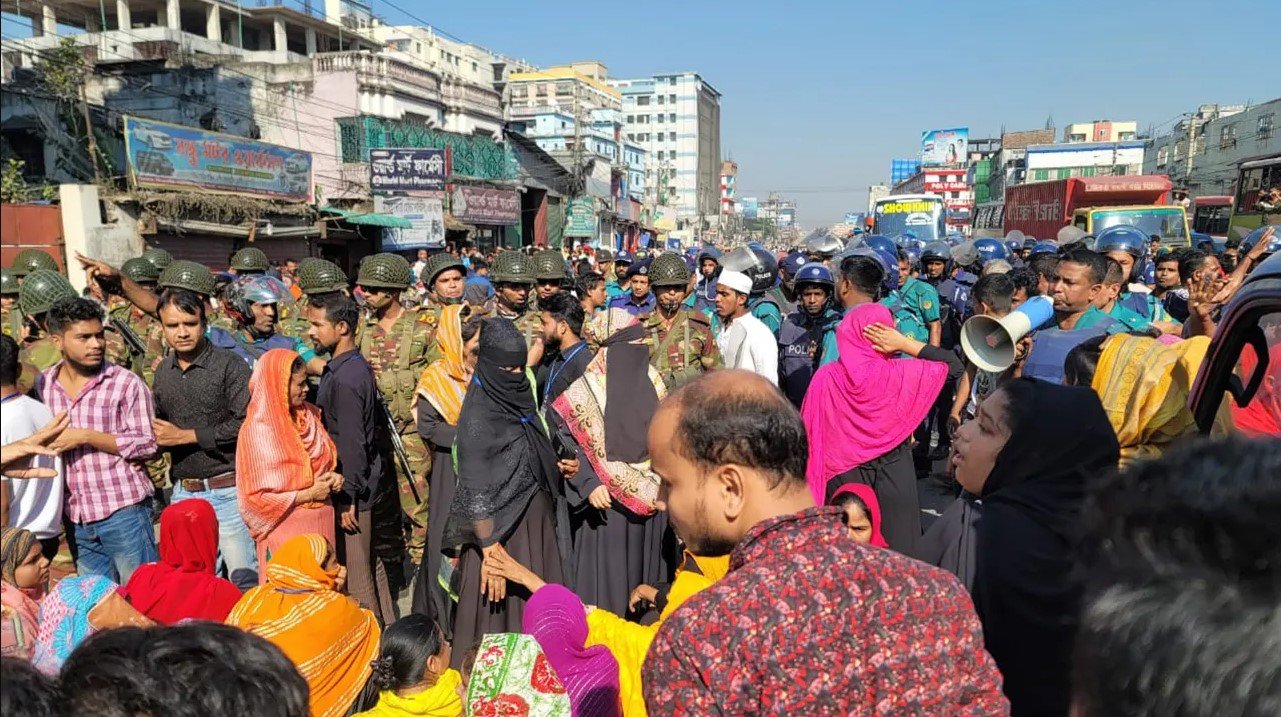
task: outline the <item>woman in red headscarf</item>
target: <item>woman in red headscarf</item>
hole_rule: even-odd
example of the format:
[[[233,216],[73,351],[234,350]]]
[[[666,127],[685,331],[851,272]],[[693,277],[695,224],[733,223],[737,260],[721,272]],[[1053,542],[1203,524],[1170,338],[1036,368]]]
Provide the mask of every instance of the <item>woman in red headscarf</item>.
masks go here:
[[[136,609],[159,624],[172,625],[186,619],[193,619],[223,622],[242,595],[234,584],[215,575],[219,531],[216,513],[207,501],[200,499],[188,499],[172,504],[162,512],[160,520],[160,561],[140,566],[119,593]]]

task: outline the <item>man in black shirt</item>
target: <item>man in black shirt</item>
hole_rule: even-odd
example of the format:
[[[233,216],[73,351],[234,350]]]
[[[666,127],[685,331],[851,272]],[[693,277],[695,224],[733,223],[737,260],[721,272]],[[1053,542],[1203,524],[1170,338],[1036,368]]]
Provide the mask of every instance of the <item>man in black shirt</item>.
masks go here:
[[[152,425],[158,444],[172,455],[173,502],[195,497],[209,502],[218,516],[221,560],[228,578],[244,591],[258,584],[255,545],[239,512],[235,472],[235,444],[248,405],[250,370],[247,364],[231,351],[213,346],[205,336],[206,321],[204,300],[191,291],[167,288],[159,297],[158,310],[166,342],[172,350],[156,369],[153,389],[156,417]]]
[[[540,405],[546,411],[552,402],[583,374],[595,354],[582,337],[585,319],[584,311],[578,299],[565,291],[551,296],[540,305],[543,341],[548,350],[542,366],[538,367],[536,375]]]
[[[384,410],[371,367],[357,349],[354,333],[361,320],[355,302],[340,293],[312,296],[308,305],[309,336],[316,347],[332,356],[321,375],[316,402],[322,413],[324,424],[338,451],[339,471],[343,476],[343,490],[333,496],[339,521],[336,550],[348,572],[347,591],[365,608],[371,610],[384,626],[395,621],[394,607],[383,563],[375,557],[371,511],[375,504],[392,499],[389,492],[394,485],[393,465],[388,457],[389,438]]]

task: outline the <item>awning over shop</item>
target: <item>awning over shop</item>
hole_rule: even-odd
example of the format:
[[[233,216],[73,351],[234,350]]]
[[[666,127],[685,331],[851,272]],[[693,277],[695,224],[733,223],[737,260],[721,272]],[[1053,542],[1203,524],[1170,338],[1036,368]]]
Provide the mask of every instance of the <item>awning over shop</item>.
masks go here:
[[[390,228],[402,228],[406,229],[413,228],[413,224],[406,218],[394,215],[348,210],[335,207],[324,207],[319,210],[321,214],[326,214],[338,217],[349,224]]]
[[[474,225],[462,222],[457,219],[449,212],[444,212],[444,222],[446,230],[451,231],[459,231],[470,232],[476,230]]]

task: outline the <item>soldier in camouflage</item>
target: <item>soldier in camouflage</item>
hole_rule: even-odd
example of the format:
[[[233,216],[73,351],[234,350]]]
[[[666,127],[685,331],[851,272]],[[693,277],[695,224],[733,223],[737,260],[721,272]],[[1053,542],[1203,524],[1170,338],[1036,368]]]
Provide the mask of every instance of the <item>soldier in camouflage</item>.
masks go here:
[[[144,380],[148,386],[152,385],[155,370],[165,353],[163,330],[159,321],[151,315],[137,308],[121,295],[103,288],[109,296],[107,306],[109,318],[114,329],[116,324],[127,326],[142,343],[144,351],[140,354],[133,350],[118,329],[107,331],[106,358],[112,362],[128,369]],[[121,267],[121,274],[147,290],[154,292],[160,273],[153,264],[141,258],[127,260]]]
[[[156,268],[158,273],[162,273],[173,261],[172,255],[166,250],[156,247],[147,247],[142,254],[142,258],[150,263]]]
[[[560,251],[553,249],[546,249],[535,252],[531,258],[536,286],[535,308],[553,295],[563,291],[568,279],[565,263]]]
[[[702,313],[685,306],[691,272],[680,254],[666,253],[654,259],[649,272],[650,284],[656,297],[656,307],[653,312],[642,316],[641,321],[651,337],[650,362],[662,377],[669,393],[707,371],[724,366],[708,320]]]
[[[460,259],[445,251],[431,256],[426,261],[419,278],[427,290],[426,306],[437,310],[443,306],[462,303],[466,277],[466,267]]]
[[[34,271],[43,270],[59,272],[58,264],[51,255],[39,249],[29,248],[21,251],[15,256],[11,270],[20,281]]]
[[[0,331],[11,337],[20,344],[23,338],[23,321],[22,314],[17,305],[19,290],[18,276],[9,269],[0,269]]]
[[[49,369],[61,360],[61,352],[48,335],[45,319],[50,308],[57,301],[66,298],[75,298],[79,295],[62,274],[48,269],[37,269],[27,274],[19,291],[18,307],[26,319],[31,330],[20,346],[21,375],[19,381],[19,389],[24,392],[29,391],[34,385],[37,373]]]
[[[526,337],[526,341],[531,350],[529,365],[540,363],[543,354],[542,327],[540,313],[530,306],[530,292],[536,282],[534,269],[529,257],[520,251],[504,250],[496,256],[490,270],[490,278],[495,288],[495,295],[483,306],[484,314],[511,319]]]
[[[255,247],[246,247],[237,251],[232,255],[229,267],[236,276],[259,275],[267,273],[270,268],[270,262],[265,252]]]
[[[383,253],[367,257],[361,264],[356,283],[365,295],[369,313],[357,336],[359,349],[369,364],[408,458],[410,474],[396,461],[401,508],[411,524],[406,540],[398,512],[373,507],[374,529],[381,537],[375,541],[375,551],[387,566],[390,581],[398,585],[403,583],[403,567],[399,561],[407,547],[415,566],[421,559],[426,540],[428,473],[432,456],[418,433],[413,409],[415,391],[420,375],[434,359],[436,312],[414,308],[405,308],[398,299],[411,285],[410,268],[407,260],[397,254]]]
[[[349,282],[346,275],[339,266],[325,259],[314,257],[306,257],[299,262],[297,272],[297,284],[303,295],[298,299],[298,306],[285,318],[278,321],[277,331],[285,336],[307,341],[310,324],[303,310],[297,307],[306,307],[310,297],[323,297],[328,294],[340,292],[349,296]]]

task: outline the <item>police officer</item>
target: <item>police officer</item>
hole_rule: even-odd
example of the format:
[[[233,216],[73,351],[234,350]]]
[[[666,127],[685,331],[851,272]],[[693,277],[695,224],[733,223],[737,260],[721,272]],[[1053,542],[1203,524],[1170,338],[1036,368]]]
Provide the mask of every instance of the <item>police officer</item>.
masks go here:
[[[797,308],[798,302],[795,286],[795,279],[801,267],[808,262],[806,255],[798,251],[794,251],[787,255],[780,264],[779,284],[780,292],[787,303],[784,307],[784,313],[789,314]]]
[[[822,262],[806,262],[796,273],[794,284],[799,308],[787,316],[779,331],[780,356],[779,361],[780,386],[795,406],[800,407],[813,375],[823,360],[823,347],[829,334],[833,334],[843,315],[834,307],[835,280],[831,270]]]
[[[0,269],[0,331],[10,336],[20,343],[22,339],[22,313],[17,307],[19,288],[18,278],[12,269]]]
[[[970,293],[978,278],[979,264],[979,254],[973,242],[963,242],[951,248],[951,259],[955,270],[938,284],[936,288],[943,308],[941,312],[942,321],[941,347],[946,348],[954,348],[959,345],[960,329],[971,309],[969,299]]]
[[[419,278],[427,291],[427,306],[438,309],[443,306],[462,303],[466,282],[466,267],[462,260],[447,252],[442,252],[430,256],[425,262]]]
[[[166,352],[162,326],[156,318],[137,308],[121,295],[104,288],[104,292],[109,294],[107,305],[108,315],[114,330],[107,332],[106,351],[107,359],[130,370],[144,380],[148,386],[152,385],[155,369]],[[160,273],[152,263],[138,257],[126,261],[121,268],[121,274],[143,288],[154,293]],[[126,327],[142,345],[141,354],[124,339],[120,327]]]
[[[280,305],[293,303],[292,295],[280,280],[262,275],[251,275],[238,278],[223,291],[222,305],[226,313],[235,323],[235,329],[230,331],[216,327],[210,328],[208,338],[214,346],[231,350],[252,366],[256,360],[269,350],[279,348],[293,350],[301,356],[309,374],[318,376],[324,368],[324,360],[318,357],[313,347],[305,341],[278,333],[277,326]]]
[[[62,274],[48,269],[37,269],[27,273],[19,290],[18,307],[28,324],[29,334],[21,344],[20,359],[22,366],[22,374],[19,381],[21,390],[25,392],[33,388],[37,372],[49,369],[61,360],[61,352],[48,334],[45,320],[50,307],[59,300],[66,298],[75,298],[79,295]]]
[[[723,257],[720,265],[725,269],[741,272],[753,280],[748,302],[748,307],[751,314],[767,326],[777,338],[782,322],[782,309],[787,302],[775,285],[778,275],[778,263],[775,256],[758,243],[752,243],[733,251]]]
[[[982,268],[986,266],[989,262],[999,260],[1010,261],[1011,255],[1008,247],[1000,240],[993,238],[980,238],[973,242],[975,251],[978,253],[980,273]]]
[[[372,369],[379,389],[408,458],[409,472],[396,460],[401,511],[409,518],[409,531],[396,530],[404,525],[397,512],[373,507],[375,528],[380,537],[375,542],[375,553],[384,561],[393,583],[400,584],[403,579],[402,564],[397,560],[407,546],[415,564],[421,559],[426,539],[427,493],[431,456],[417,431],[413,408],[415,387],[422,372],[432,362],[437,313],[417,308],[405,308],[398,299],[412,284],[409,261],[394,253],[380,253],[368,257],[361,263],[356,282],[365,296],[369,312],[358,335],[359,349]]]
[[[718,346],[712,334],[710,321],[705,315],[684,305],[692,272],[678,254],[668,253],[656,258],[649,267],[649,282],[653,289],[656,309],[640,318],[651,339],[650,362],[661,376],[669,393],[705,372],[723,365]]]
[[[1141,229],[1127,225],[1116,225],[1101,231],[1095,239],[1095,251],[1115,260],[1122,268],[1121,290],[1115,301],[1116,306],[1126,309],[1169,333],[1177,333],[1178,325],[1165,309],[1161,301],[1148,291],[1135,291],[1132,284],[1141,278],[1145,262],[1145,249],[1148,237]]]
[[[612,298],[607,307],[611,309],[616,308],[625,310],[635,316],[652,312],[656,305],[654,296],[650,291],[649,275],[651,264],[650,260],[645,259],[636,261],[628,266],[627,275],[627,293]]]
[[[914,265],[913,260],[907,250],[900,247],[897,251],[897,265],[899,288],[891,291],[881,303],[891,310],[898,331],[917,340],[939,347],[941,339],[941,319],[939,294],[933,286],[913,276]]]
[[[697,253],[696,264],[698,271],[698,277],[693,293],[686,301],[686,305],[709,316],[714,310],[715,295],[717,279],[721,270],[720,262],[722,254],[718,249],[712,246],[705,246]]]
[[[546,249],[535,252],[531,258],[536,284],[536,302],[544,302],[553,295],[562,291],[568,278],[564,259],[559,251],[555,249]]]
[[[534,269],[529,257],[521,252],[513,250],[503,250],[496,256],[490,271],[490,278],[495,287],[495,296],[484,306],[484,313],[512,320],[526,337],[527,344],[531,349],[531,363],[538,364],[542,357],[541,318],[537,309],[531,306],[530,294],[536,282]]]
[[[627,251],[619,251],[614,257],[612,274],[606,274],[606,284],[607,298],[611,300],[628,292],[627,270],[634,261],[633,257]]]

